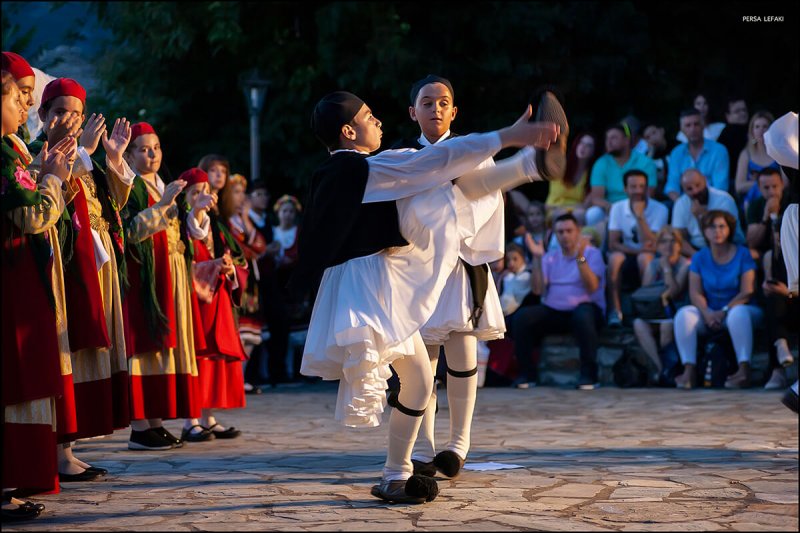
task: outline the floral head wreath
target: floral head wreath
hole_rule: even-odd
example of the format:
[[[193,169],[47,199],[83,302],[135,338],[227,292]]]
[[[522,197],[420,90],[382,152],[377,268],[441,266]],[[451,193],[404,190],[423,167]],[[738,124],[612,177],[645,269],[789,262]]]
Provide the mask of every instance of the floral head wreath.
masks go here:
[[[283,204],[288,202],[292,203],[298,213],[302,211],[301,205],[297,198],[293,196],[285,194],[276,201],[274,205],[274,212],[278,212],[280,208]]]

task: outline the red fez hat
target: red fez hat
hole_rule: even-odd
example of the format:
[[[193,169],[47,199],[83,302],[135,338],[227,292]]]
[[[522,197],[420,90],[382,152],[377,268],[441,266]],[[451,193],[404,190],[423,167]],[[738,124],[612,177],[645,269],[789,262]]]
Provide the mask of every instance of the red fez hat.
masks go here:
[[[146,134],[156,134],[155,130],[149,123],[145,122],[141,122],[134,124],[131,128],[131,137],[130,141],[132,144],[134,140],[140,136]]]
[[[188,187],[200,183],[204,183],[208,182],[208,176],[206,172],[197,167],[193,167],[185,171],[180,175],[178,179],[185,180],[187,183],[186,187]]]
[[[71,96],[79,99],[84,106],[86,101],[86,90],[76,81],[69,78],[57,78],[48,83],[44,88],[41,100],[41,106],[54,98],[62,96]]]
[[[2,69],[8,72],[17,80],[30,76],[35,76],[35,74],[28,62],[22,57],[16,53],[3,51],[2,54]]]

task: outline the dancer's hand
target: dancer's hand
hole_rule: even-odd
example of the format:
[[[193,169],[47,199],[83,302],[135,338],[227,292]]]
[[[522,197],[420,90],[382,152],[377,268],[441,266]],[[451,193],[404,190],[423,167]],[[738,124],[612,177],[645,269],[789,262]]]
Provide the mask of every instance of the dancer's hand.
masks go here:
[[[540,149],[548,149],[551,143],[556,141],[560,132],[560,127],[556,124],[552,122],[528,122],[532,114],[532,108],[529,104],[525,111],[513,125],[499,130],[501,141],[503,147],[522,147],[530,145]]]
[[[85,150],[90,157],[95,152],[99,144],[102,135],[104,135],[106,130],[105,119],[103,115],[93,113],[87,121],[86,125],[83,132],[80,137],[80,144]]]
[[[102,139],[103,145],[109,160],[115,167],[119,168],[123,160],[123,155],[130,142],[132,131],[130,123],[125,117],[116,119],[113,128],[111,135],[109,136],[107,131],[103,131]]]
[[[47,139],[52,147],[67,136],[76,138],[82,135],[81,123],[82,121],[82,115],[67,113],[53,117],[48,124],[47,133]]]
[[[187,183],[185,180],[178,179],[166,185],[162,198],[155,204],[160,207],[169,206],[173,204],[178,195],[185,187]]]
[[[68,178],[70,172],[67,160],[67,156],[61,151],[55,148],[51,150],[48,147],[48,143],[46,140],[41,149],[41,175],[51,174],[59,178],[62,182]]]

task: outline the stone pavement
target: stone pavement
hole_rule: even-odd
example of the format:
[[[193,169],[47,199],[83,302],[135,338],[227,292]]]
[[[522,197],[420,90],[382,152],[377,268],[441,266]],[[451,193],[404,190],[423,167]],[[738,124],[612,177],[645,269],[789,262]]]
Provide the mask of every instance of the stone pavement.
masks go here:
[[[110,472],[102,481],[64,484],[61,494],[36,497],[48,507],[43,515],[30,523],[2,526],[7,531],[208,531],[253,530],[315,531],[357,530],[486,531],[502,530],[717,531],[798,531],[798,417],[781,404],[778,392],[713,390],[619,389],[608,386],[592,392],[543,387],[526,390],[487,387],[479,391],[469,462],[492,461],[519,465],[523,468],[482,472],[466,471],[454,480],[440,479],[440,497],[425,505],[388,505],[370,496],[369,489],[377,480],[385,457],[387,425],[368,430],[343,429],[333,418],[337,384],[318,383],[267,390],[262,396],[248,396],[248,408],[222,414],[221,422],[244,429],[241,439],[186,444],[183,449],[160,452],[135,452],[126,450],[127,431],[77,444],[77,456]],[[445,443],[448,412],[445,392],[441,391],[437,440]],[[179,421],[168,421],[166,427],[179,435]]]

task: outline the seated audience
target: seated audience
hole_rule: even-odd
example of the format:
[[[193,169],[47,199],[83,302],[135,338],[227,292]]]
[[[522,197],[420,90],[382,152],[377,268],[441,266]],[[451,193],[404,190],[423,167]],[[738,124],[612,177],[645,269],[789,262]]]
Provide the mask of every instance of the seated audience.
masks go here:
[[[717,141],[725,147],[729,156],[729,176],[735,176],[738,155],[745,146],[747,142],[747,129],[749,117],[748,107],[744,99],[737,95],[732,95],[727,100],[727,110],[725,114],[726,124],[719,136]],[[729,192],[732,196],[735,192],[735,180],[730,180]]]
[[[656,237],[657,256],[648,266],[642,277],[642,287],[660,286],[663,290],[658,297],[663,316],[637,317],[633,323],[634,334],[645,352],[655,365],[660,375],[663,369],[658,351],[674,341],[672,310],[682,306],[686,299],[690,261],[681,255],[682,238],[680,232],[666,224],[659,231]],[[658,345],[654,336],[658,335]]]
[[[681,183],[684,193],[674,204],[671,222],[673,227],[681,232],[683,239],[682,254],[687,257],[692,257],[695,252],[706,245],[700,221],[701,217],[710,210],[722,210],[731,214],[737,221],[734,237],[734,243],[744,243],[745,239],[738,222],[738,211],[734,199],[726,192],[708,186],[705,176],[695,169],[687,169],[681,177]]]
[[[669,154],[674,145],[667,142],[664,128],[654,123],[650,123],[644,128],[643,137],[647,144],[647,150],[646,155],[653,160],[656,168],[657,183],[653,198],[661,202],[669,201],[671,206],[671,201],[664,191],[668,174],[669,164]]]
[[[752,201],[748,207],[746,216],[747,224],[747,230],[746,241],[749,248],[756,252],[756,256],[763,256],[765,252],[773,248],[773,230],[776,223],[785,210],[789,203],[789,191],[784,186],[783,178],[779,170],[770,167],[766,167],[758,172],[757,185],[760,191],[759,198]]]
[[[536,370],[532,364],[531,354],[548,333],[571,332],[576,339],[580,348],[580,374],[578,389],[591,390],[599,387],[597,362],[598,332],[602,326],[605,303],[604,291],[605,279],[605,265],[600,251],[589,244],[589,239],[582,236],[577,221],[573,215],[565,214],[554,220],[554,229],[560,246],[558,250],[546,253],[541,243],[532,243],[534,258],[531,267],[531,283],[532,293],[542,296],[542,304],[522,307],[518,310],[510,324],[510,334],[515,342],[515,352],[521,376],[513,383],[517,388],[527,388],[536,383]]]
[[[761,111],[754,113],[748,127],[748,142],[737,158],[737,167],[735,177],[735,189],[738,202],[745,213],[749,203],[760,196],[757,183],[759,171],[769,168],[780,171],[779,165],[767,154],[764,142],[764,134],[774,120],[773,116],[769,112]]]
[[[699,111],[703,125],[703,137],[716,142],[725,125],[725,123],[710,121],[710,107],[707,99],[703,93],[697,93],[693,100],[693,108]],[[686,135],[683,131],[679,131],[675,138],[682,143],[688,142]]]
[[[566,212],[572,212],[580,224],[585,222],[585,214],[587,206],[587,193],[589,186],[589,174],[597,157],[598,149],[594,135],[587,132],[578,134],[574,137],[567,156],[567,164],[563,180],[555,180],[550,182],[548,195],[545,203],[547,208],[548,215],[553,219]]]
[[[680,114],[680,129],[686,136],[688,141],[675,147],[670,154],[670,163],[665,192],[673,201],[677,200],[681,192],[680,178],[687,169],[694,168],[707,177],[713,187],[722,191],[727,191],[729,182],[729,159],[727,151],[721,144],[703,137],[703,125],[700,112],[695,109],[689,109]]]
[[[512,242],[506,246],[506,250],[505,261],[506,269],[500,278],[499,295],[501,306],[504,316],[508,317],[520,308],[525,300],[531,294],[530,279],[530,272],[527,268],[523,249],[518,245]]]
[[[662,204],[648,197],[647,176],[642,170],[634,169],[626,172],[623,177],[627,198],[613,204],[610,212],[608,230],[609,256],[608,261],[609,299],[608,324],[617,327],[622,325],[622,315],[620,301],[621,281],[626,282],[628,287],[634,289],[638,287],[643,273],[652,260],[656,246],[655,235],[668,221],[668,209]]]
[[[545,205],[537,201],[531,201],[528,205],[526,216],[524,220],[524,233],[516,236],[513,240],[514,243],[522,248],[525,254],[526,263],[530,261],[532,257],[526,247],[525,243],[526,235],[530,235],[534,240],[546,243],[550,242],[552,232],[547,229]]]
[[[702,227],[708,246],[696,253],[692,259],[689,277],[689,291],[691,304],[678,310],[675,320],[674,334],[681,361],[684,365],[684,373],[676,378],[676,387],[689,389],[695,386],[695,367],[697,359],[698,336],[726,327],[730,335],[739,366],[738,370],[727,378],[725,388],[740,388],[749,386],[750,378],[749,365],[752,353],[754,327],[761,323],[764,312],[758,307],[750,304],[754,291],[756,265],[746,247],[734,244],[733,237],[737,222],[733,215],[723,210],[711,210],[703,216]]]
[[[764,307],[769,346],[769,367],[771,374],[769,379],[764,388],[769,390],[776,389],[784,389],[789,385],[786,374],[785,368],[793,364],[794,358],[789,348],[788,341],[790,332],[797,332],[800,328],[800,300],[796,298],[790,298],[787,272],[782,249],[780,245],[780,223],[772,227],[775,245],[773,249],[766,252],[763,259],[763,265],[765,276],[762,288],[765,299]]]
[[[641,152],[631,152],[630,135],[627,125],[616,124],[608,128],[605,134],[605,143],[606,153],[598,159],[593,166],[590,177],[590,197],[586,205],[590,205],[586,213],[586,224],[601,229],[600,223],[606,220],[608,211],[613,203],[627,198],[624,188],[623,175],[627,170],[638,169],[644,171],[648,178],[648,186],[654,190],[657,183],[655,163]],[[603,228],[602,235],[606,234]]]

